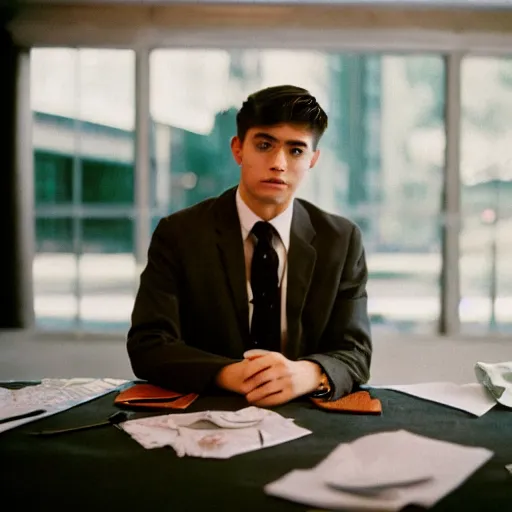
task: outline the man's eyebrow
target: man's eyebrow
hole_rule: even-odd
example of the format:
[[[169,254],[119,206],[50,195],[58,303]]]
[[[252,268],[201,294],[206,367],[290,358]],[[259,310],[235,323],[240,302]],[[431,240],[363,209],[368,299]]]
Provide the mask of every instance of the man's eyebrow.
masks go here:
[[[262,138],[267,140],[271,142],[279,142],[279,139],[265,132],[257,132],[254,136],[254,138]],[[301,140],[288,140],[284,142],[287,145],[296,147],[296,146],[308,148],[308,144],[305,142]]]

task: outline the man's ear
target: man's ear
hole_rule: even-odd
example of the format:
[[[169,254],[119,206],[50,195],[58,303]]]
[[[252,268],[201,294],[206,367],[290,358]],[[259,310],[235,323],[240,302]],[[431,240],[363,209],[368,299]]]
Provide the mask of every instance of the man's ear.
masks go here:
[[[238,136],[234,136],[231,140],[231,145],[230,143],[232,153],[235,160],[238,165],[241,165],[242,161],[242,142]]]
[[[316,164],[320,155],[320,151],[318,148],[314,153],[310,163],[310,169],[314,167]]]

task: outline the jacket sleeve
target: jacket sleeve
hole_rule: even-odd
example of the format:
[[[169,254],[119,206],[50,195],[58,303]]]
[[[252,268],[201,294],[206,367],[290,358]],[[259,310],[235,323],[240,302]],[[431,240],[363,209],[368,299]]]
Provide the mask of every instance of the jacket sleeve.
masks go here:
[[[351,235],[348,251],[331,314],[324,332],[318,346],[318,353],[301,358],[318,363],[324,370],[328,377],[331,384],[332,391],[329,400],[335,400],[351,392],[355,386],[365,383],[369,380],[372,347],[370,323],[367,310],[367,298],[366,285],[368,278],[368,273],[360,229],[354,226]]]
[[[189,345],[181,338],[180,319],[180,265],[171,223],[168,219],[162,219],[155,230],[149,247],[147,264],[141,275],[139,288],[136,296],[131,319],[131,325],[127,338],[127,349],[132,368],[137,377],[159,386],[182,392],[192,392],[201,393],[214,383],[215,376],[226,365],[235,362],[231,359],[213,354]]]

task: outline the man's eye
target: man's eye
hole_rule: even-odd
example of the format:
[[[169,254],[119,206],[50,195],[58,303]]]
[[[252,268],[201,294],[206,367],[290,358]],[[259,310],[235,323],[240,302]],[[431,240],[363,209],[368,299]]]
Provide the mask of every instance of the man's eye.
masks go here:
[[[290,152],[291,152],[292,155],[297,156],[301,155],[303,152],[303,150],[299,148],[292,148]]]
[[[257,149],[261,150],[265,150],[270,148],[271,146],[272,145],[268,142],[261,142],[257,144]]]

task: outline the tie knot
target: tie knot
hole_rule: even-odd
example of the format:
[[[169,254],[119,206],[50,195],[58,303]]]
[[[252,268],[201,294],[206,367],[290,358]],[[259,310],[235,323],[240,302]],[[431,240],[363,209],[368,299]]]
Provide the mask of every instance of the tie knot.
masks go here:
[[[258,221],[254,225],[251,231],[256,237],[260,241],[265,241],[271,244],[274,233],[274,229],[272,225],[268,222]]]

